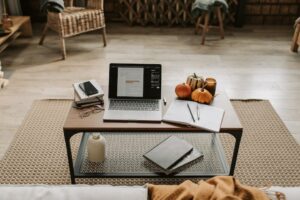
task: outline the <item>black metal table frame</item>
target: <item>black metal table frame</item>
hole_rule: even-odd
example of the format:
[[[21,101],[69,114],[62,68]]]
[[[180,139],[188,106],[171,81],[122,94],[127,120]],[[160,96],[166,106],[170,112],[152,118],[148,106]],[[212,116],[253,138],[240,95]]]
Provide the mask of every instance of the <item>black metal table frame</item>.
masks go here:
[[[64,137],[66,146],[68,161],[70,173],[71,182],[72,184],[76,184],[76,178],[83,178],[79,176],[75,176],[73,160],[70,141],[72,137],[73,136],[79,133],[84,132],[95,132],[95,130],[84,129],[80,131],[66,130],[64,128]],[[236,165],[238,153],[243,131],[243,129],[228,129],[224,131],[221,130],[220,134],[221,133],[226,133],[231,135],[235,138],[235,142],[233,152],[232,159],[231,161],[229,175],[233,177]],[[85,176],[84,178],[95,178],[95,177],[91,175],[92,176]],[[189,178],[192,176],[179,176],[182,178]],[[202,176],[200,177],[206,178],[213,177],[211,176]],[[145,178],[148,176],[139,176],[139,178]],[[134,177],[132,176],[117,176],[120,177]],[[199,130],[194,130],[196,131],[188,131],[191,132],[199,132]],[[101,131],[100,127],[98,131],[97,129],[97,132],[101,132]],[[109,178],[109,176],[106,176],[102,178]],[[172,176],[167,176],[168,178],[172,178]],[[118,177],[116,176],[111,176],[114,177]],[[148,131],[146,132],[150,132],[152,131]],[[161,131],[159,132],[163,132],[165,131]]]

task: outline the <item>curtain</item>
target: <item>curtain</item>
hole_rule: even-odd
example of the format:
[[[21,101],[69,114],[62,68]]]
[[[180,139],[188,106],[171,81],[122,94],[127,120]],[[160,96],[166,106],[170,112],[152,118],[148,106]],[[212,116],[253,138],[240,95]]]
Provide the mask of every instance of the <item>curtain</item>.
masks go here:
[[[2,19],[3,9],[3,4],[2,0],[0,0],[0,21]]]
[[[22,11],[20,1],[18,0],[6,0],[6,7],[9,9],[7,10],[9,15],[17,16],[22,15]]]

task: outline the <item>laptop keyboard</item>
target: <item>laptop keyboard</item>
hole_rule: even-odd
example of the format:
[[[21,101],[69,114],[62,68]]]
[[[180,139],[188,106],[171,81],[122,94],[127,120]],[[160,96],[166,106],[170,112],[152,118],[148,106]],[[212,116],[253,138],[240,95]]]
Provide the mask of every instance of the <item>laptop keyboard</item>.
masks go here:
[[[112,100],[111,98],[109,108],[111,110],[125,110],[142,111],[158,111],[159,109],[159,100]]]

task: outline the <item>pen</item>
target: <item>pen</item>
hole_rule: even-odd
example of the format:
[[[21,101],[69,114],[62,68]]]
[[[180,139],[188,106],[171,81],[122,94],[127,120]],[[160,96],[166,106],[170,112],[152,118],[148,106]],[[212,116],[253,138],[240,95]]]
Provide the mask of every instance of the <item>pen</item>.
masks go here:
[[[197,105],[197,114],[198,122],[200,119],[200,111],[198,103]]]
[[[193,114],[189,105],[189,103],[187,103],[187,106],[192,117],[193,121],[194,123],[195,121]]]

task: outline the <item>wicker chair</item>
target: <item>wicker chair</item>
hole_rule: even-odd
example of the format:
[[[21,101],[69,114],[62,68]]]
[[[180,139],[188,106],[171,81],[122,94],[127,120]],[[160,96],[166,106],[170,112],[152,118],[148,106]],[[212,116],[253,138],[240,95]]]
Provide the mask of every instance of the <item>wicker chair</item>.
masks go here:
[[[102,33],[104,46],[106,46],[106,33],[104,13],[103,6],[103,0],[87,0],[87,4],[86,8],[73,7],[73,0],[64,0],[65,6],[65,10],[61,13],[48,12],[47,21],[40,40],[39,44],[42,45],[46,35],[48,28],[49,28],[58,33],[61,41],[61,44],[63,59],[66,59],[66,53],[65,38],[77,35],[83,33],[100,29],[102,29]]]
[[[294,52],[298,52],[298,49],[300,45],[300,17],[296,20],[295,25],[295,30],[292,42],[291,49]]]

